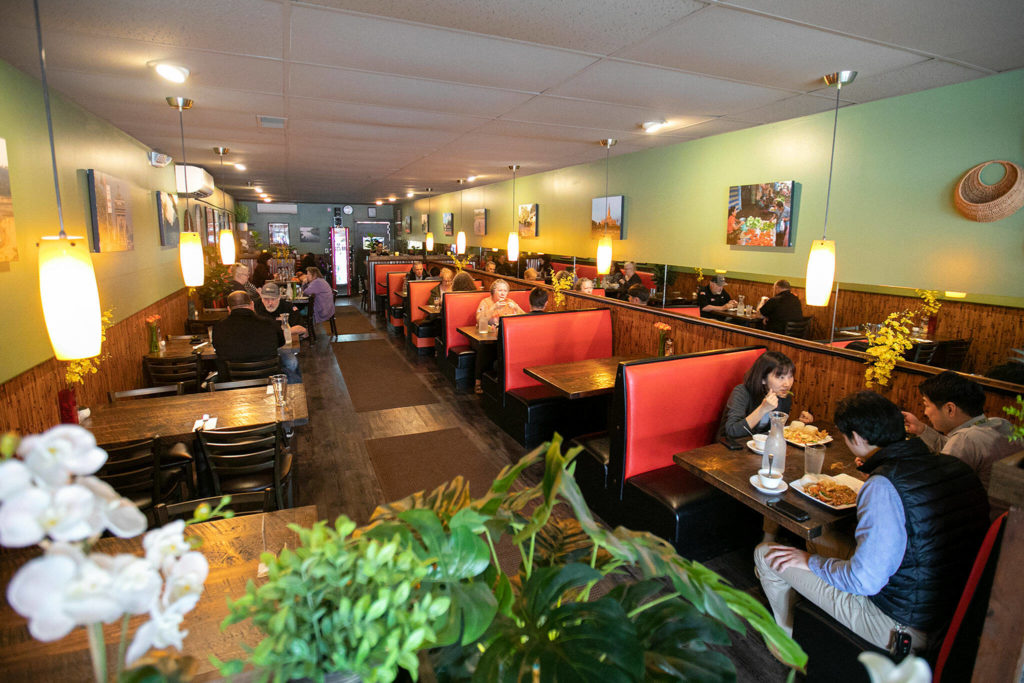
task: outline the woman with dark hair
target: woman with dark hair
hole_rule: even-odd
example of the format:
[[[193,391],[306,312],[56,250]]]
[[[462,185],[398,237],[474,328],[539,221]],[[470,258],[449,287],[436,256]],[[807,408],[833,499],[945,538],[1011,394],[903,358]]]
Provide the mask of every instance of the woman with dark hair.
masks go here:
[[[740,438],[749,434],[767,432],[770,426],[769,414],[774,411],[791,412],[792,404],[791,389],[795,379],[795,367],[791,359],[779,352],[767,351],[759,357],[745,375],[744,382],[733,389],[723,414],[719,433],[730,438]],[[812,422],[814,418],[808,411],[801,411],[800,420],[806,423]]]
[[[272,279],[268,263],[272,255],[268,252],[264,251],[259,254],[256,260],[256,265],[250,277],[250,281],[256,288],[262,288],[268,279]]]
[[[317,296],[314,302],[313,319],[314,325],[330,319],[335,313],[334,292],[324,278],[318,267],[313,266],[306,269],[306,274],[302,277],[303,283],[302,288],[304,293],[308,296],[312,294]]]

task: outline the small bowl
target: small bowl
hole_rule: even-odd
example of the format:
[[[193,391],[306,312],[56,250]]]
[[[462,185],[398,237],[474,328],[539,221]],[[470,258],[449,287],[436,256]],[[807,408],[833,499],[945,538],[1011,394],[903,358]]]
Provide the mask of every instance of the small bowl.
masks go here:
[[[758,481],[763,488],[770,489],[775,489],[779,487],[782,481],[782,472],[773,471],[769,478],[767,469],[760,469],[758,472]]]
[[[763,450],[767,439],[767,434],[752,434],[752,439],[756,444],[759,450]]]

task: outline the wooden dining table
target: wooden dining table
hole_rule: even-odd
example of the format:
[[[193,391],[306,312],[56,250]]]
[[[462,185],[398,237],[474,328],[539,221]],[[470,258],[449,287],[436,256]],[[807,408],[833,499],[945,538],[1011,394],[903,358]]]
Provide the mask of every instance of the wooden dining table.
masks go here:
[[[208,559],[209,571],[201,598],[195,608],[185,616],[182,628],[188,630],[181,655],[193,657],[197,665],[195,681],[221,680],[221,676],[208,659],[211,654],[224,661],[247,656],[244,646],[255,647],[265,635],[248,620],[221,631],[220,624],[229,613],[227,601],[244,595],[248,580],[259,582],[258,571],[261,552],[279,553],[286,546],[295,547],[299,539],[287,526],[294,523],[308,528],[318,520],[316,506],[283,510],[189,525],[186,536],[199,536],[203,544],[197,549]],[[50,642],[35,641],[29,634],[26,621],[5,602],[0,607],[0,668],[4,682],[73,681],[92,680],[87,636],[84,628],[78,627],[62,639]],[[41,553],[37,547],[0,552],[0,582],[6,586],[17,569]],[[103,538],[93,546],[93,552],[142,554],[142,535],[133,539]],[[108,662],[115,663],[120,635],[120,620],[103,626]],[[147,618],[143,615],[131,618],[130,629],[132,635]]]
[[[243,427],[279,421],[296,425],[304,424],[309,420],[304,385],[300,383],[287,386],[287,403],[283,408],[276,405],[273,393],[266,393],[270,386],[129,400],[97,406],[82,424],[93,433],[98,444],[109,444],[159,436],[166,440],[192,438],[195,422],[205,414],[217,418],[217,428]]]
[[[761,493],[750,484],[750,479],[760,468],[762,456],[745,447],[741,450],[730,450],[722,443],[716,442],[710,445],[673,455],[673,459],[677,464],[725,493],[756,511],[768,520],[775,522],[804,539],[813,539],[837,525],[852,521],[855,517],[855,507],[837,512],[813,500],[789,487],[781,494],[774,493],[770,495]],[[862,480],[868,477],[857,470],[853,455],[837,432],[830,430],[834,437],[833,441],[827,444],[822,474],[833,475],[844,473]],[[804,476],[804,462],[803,449],[788,444],[785,470],[783,480],[788,484]],[[808,520],[799,522],[788,517],[767,506],[768,502],[780,498],[806,511],[810,516]]]
[[[477,350],[483,346],[496,344],[498,339],[497,328],[491,326],[486,333],[481,333],[475,325],[468,326],[458,327],[457,331],[468,338],[471,347]]]
[[[553,388],[569,399],[575,399],[611,393],[614,389],[618,367],[621,362],[636,359],[643,356],[631,355],[590,359],[524,368],[525,374]]]
[[[164,341],[164,349],[145,354],[145,357],[157,359],[162,358],[178,358],[187,357],[195,353],[199,353],[203,360],[215,360],[217,356],[215,349],[207,336],[200,336],[198,342],[194,344],[188,339],[169,339]],[[290,349],[297,351],[301,348],[300,341],[297,334],[293,334],[291,342],[285,345]]]
[[[440,306],[425,305],[421,305],[417,307],[421,311],[429,315],[438,315],[441,310]]]

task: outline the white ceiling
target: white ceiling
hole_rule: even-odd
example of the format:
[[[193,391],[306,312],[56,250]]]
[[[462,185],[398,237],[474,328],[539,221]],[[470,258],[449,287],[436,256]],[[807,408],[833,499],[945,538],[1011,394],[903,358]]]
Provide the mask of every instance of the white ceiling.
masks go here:
[[[217,186],[242,199],[254,197],[245,184],[252,179],[279,201],[366,202],[415,190],[453,191],[458,177],[477,175],[479,184],[504,179],[513,161],[527,174],[605,158],[599,139],[617,137],[616,155],[829,110],[836,96],[821,81],[822,74],[844,68],[860,71],[855,83],[842,91],[843,105],[894,96],[1024,67],[1024,7],[1019,0],[632,0],[40,0],[50,87],[157,150],[180,158],[178,118],[163,97],[180,94],[196,101],[185,115],[187,158],[213,173]],[[39,72],[31,0],[0,0],[0,57],[35,77]],[[187,66],[193,74],[183,87],[161,80],[146,64],[157,59]],[[651,137],[640,130],[641,121],[660,118],[670,121],[670,129]],[[258,128],[257,114],[288,117],[284,131]],[[226,161],[247,164],[246,173],[220,166],[213,146],[230,147]]]

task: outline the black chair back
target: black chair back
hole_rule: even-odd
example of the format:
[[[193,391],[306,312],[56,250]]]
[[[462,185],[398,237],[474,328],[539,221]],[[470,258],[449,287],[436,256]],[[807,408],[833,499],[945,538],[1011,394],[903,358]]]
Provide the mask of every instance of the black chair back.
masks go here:
[[[790,321],[786,323],[784,333],[785,335],[804,339],[808,338],[811,323],[813,320],[813,316],[806,316],[800,321]]]
[[[218,495],[260,491],[270,486],[274,489],[278,509],[290,507],[292,502],[291,481],[291,471],[292,455],[286,451],[283,430],[279,422],[254,427],[216,430],[200,430],[196,432],[201,450],[212,476],[213,492]]]
[[[926,365],[931,365],[936,352],[939,346],[939,342],[922,342],[915,345],[911,352],[909,361]]]
[[[973,339],[963,339],[951,340],[940,342],[933,361],[934,365],[950,370],[957,371],[962,370],[966,357]]]
[[[144,369],[150,386],[155,387],[183,383],[185,392],[194,392],[198,390],[201,377],[201,358],[199,354],[193,354],[188,356],[164,358],[143,357]]]
[[[272,375],[281,373],[280,360],[276,353],[274,356],[266,359],[254,361],[224,361],[225,368],[227,372],[229,381],[234,381],[246,379],[252,379],[267,378]]]
[[[236,517],[242,515],[271,511],[275,509],[275,496],[272,488],[267,488],[261,491],[231,494],[231,498],[228,507]],[[157,525],[162,526],[176,519],[190,519],[198,507],[204,503],[213,509],[220,503],[221,497],[209,497],[211,498],[194,499],[176,503],[165,504],[161,503],[154,506],[153,510]]]
[[[107,452],[109,458],[96,475],[101,480],[107,483],[122,496],[132,501],[143,513],[151,509],[155,504],[168,501],[173,498],[181,501],[182,495],[181,487],[186,483],[178,470],[161,470],[163,455],[163,446],[158,436],[148,439],[99,446]]]
[[[111,403],[127,400],[184,394],[184,382],[179,382],[172,385],[161,386],[113,392],[108,392],[108,400]]]

